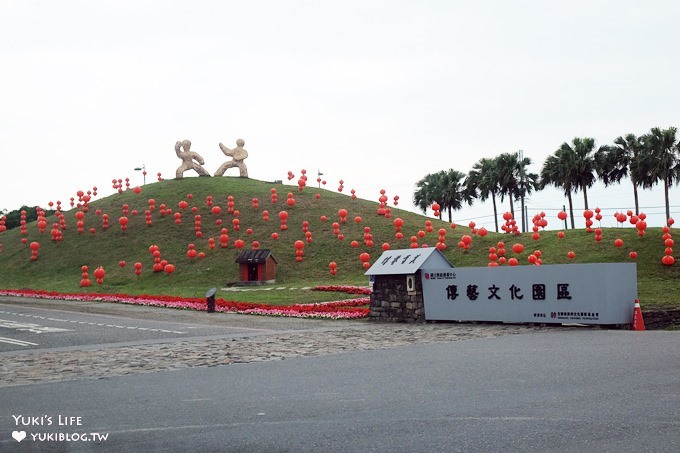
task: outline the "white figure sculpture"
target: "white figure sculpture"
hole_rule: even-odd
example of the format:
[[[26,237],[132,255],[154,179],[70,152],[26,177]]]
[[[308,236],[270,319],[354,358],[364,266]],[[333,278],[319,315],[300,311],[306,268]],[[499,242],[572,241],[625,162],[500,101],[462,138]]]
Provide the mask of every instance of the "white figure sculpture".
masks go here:
[[[180,179],[183,178],[183,173],[189,170],[194,170],[201,176],[210,176],[208,172],[202,167],[205,163],[203,158],[197,153],[193,151],[190,151],[191,143],[189,140],[177,141],[175,145],[175,150],[178,158],[182,160],[182,165],[176,169],[176,179]],[[184,151],[181,151],[182,147]]]
[[[247,152],[243,147],[245,143],[244,140],[239,138],[236,142],[237,146],[233,149],[229,149],[221,143],[219,143],[219,147],[226,156],[232,157],[232,160],[225,162],[219,167],[215,173],[215,176],[222,176],[227,169],[235,167],[238,167],[240,172],[240,177],[248,177],[247,168],[244,161],[248,156]]]

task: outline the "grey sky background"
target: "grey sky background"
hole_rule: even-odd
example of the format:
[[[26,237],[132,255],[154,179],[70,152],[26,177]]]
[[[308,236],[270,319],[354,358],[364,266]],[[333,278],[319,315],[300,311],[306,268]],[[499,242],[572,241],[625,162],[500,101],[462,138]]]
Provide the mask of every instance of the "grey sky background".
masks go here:
[[[99,197],[112,193],[111,179],[130,177],[133,184],[142,184],[142,175],[132,169],[145,163],[151,182],[157,172],[171,179],[180,163],[173,151],[175,141],[189,138],[212,174],[225,159],[217,143],[233,147],[237,138],[245,139],[250,177],[267,181],[280,180],[305,168],[314,187],[317,169],[323,172],[329,190],[336,190],[340,179],[361,198],[378,201],[380,188],[400,197],[400,208],[415,210],[411,202],[416,182],[427,174],[451,168],[467,173],[480,158],[520,150],[535,163],[529,171],[539,172],[545,158],[573,137],[594,137],[599,147],[626,133],[644,134],[652,127],[680,126],[679,84],[680,3],[668,0],[622,1],[318,1],[0,1],[0,60],[3,66],[0,119],[4,147],[0,209],[14,210],[23,204],[47,206],[48,201],[66,201],[78,191],[99,187]],[[594,188],[589,194],[590,206],[606,209],[603,226],[614,226],[613,211],[634,208],[629,180],[619,186]],[[528,199],[529,215],[545,209],[555,227],[555,210],[567,202],[560,191],[550,188]],[[650,225],[660,226],[664,217],[662,185],[640,195]],[[492,229],[491,202],[479,203],[454,214],[454,221],[466,224],[471,220]],[[675,186],[670,194],[673,213],[680,221],[680,190]],[[582,226],[583,197],[579,192],[573,199]],[[507,199],[500,206],[501,213],[509,208]],[[225,174],[236,177],[237,168]]]

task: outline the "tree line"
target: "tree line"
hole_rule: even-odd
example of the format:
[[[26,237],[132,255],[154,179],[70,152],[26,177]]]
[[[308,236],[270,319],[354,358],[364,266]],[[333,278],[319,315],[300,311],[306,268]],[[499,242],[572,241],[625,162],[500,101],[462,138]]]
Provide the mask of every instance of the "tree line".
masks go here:
[[[24,205],[17,209],[12,211],[8,211],[4,209],[0,212],[0,218],[4,217],[5,221],[4,224],[8,230],[14,228],[21,226],[22,216],[22,212],[25,212],[25,222],[29,223],[37,220],[37,207],[29,207]],[[57,211],[51,210],[44,210],[46,216],[52,215]]]
[[[525,197],[550,185],[563,190],[568,202],[572,230],[575,228],[574,221],[572,195],[582,191],[584,199],[584,207],[588,209],[588,190],[599,180],[606,186],[621,182],[625,178],[630,179],[636,214],[639,214],[638,189],[649,189],[659,183],[663,183],[665,200],[666,219],[670,218],[669,188],[680,181],[680,143],[676,137],[678,128],[672,127],[665,129],[654,127],[647,133],[640,136],[631,133],[617,138],[610,144],[597,147],[594,137],[574,138],[571,143],[565,142],[552,154],[546,158],[539,174],[528,172],[527,167],[532,163],[530,158],[523,156],[521,151],[517,153],[503,153],[493,158],[481,158],[467,174],[453,169],[427,175],[417,182],[413,200],[415,205],[424,212],[436,201],[441,207],[440,217],[445,210],[448,214],[448,221],[452,222],[452,211],[462,209],[464,204],[472,205],[475,200],[484,201],[491,199],[494,213],[495,229],[499,232],[497,205],[497,198],[502,203],[506,198],[510,200],[510,212],[514,215],[514,201],[521,201],[523,211]]]

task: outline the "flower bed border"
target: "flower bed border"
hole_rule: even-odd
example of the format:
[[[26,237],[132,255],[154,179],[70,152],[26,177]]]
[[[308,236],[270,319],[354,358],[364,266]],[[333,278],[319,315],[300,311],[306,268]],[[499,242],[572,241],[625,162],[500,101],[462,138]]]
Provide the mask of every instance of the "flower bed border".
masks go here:
[[[328,302],[279,306],[255,303],[230,301],[220,298],[215,300],[215,311],[220,312],[302,318],[347,319],[358,319],[367,317],[370,309],[363,307],[369,303],[369,297],[361,297],[352,299]],[[56,300],[69,300],[93,302],[107,302],[190,310],[205,311],[207,307],[205,299],[160,295],[136,295],[93,293],[63,293],[55,291],[0,289],[0,295],[8,296],[27,297]],[[317,286],[313,290],[343,292],[353,294],[370,294],[369,288],[346,286]]]

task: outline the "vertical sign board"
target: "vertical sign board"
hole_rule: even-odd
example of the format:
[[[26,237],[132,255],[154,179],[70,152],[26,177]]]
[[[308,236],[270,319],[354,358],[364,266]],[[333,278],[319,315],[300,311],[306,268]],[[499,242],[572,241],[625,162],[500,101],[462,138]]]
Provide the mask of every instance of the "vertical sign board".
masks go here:
[[[634,301],[637,297],[637,276],[635,263],[598,263],[586,264],[467,268],[422,268],[421,273],[426,320],[439,320],[602,324],[630,324],[632,320]]]

